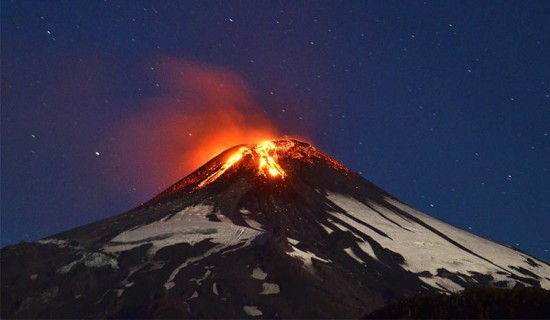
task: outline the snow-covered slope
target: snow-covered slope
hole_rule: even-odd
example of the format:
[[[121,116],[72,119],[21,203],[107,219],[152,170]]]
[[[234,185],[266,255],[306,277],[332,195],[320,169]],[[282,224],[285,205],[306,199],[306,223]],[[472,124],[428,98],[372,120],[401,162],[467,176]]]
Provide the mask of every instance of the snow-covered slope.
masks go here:
[[[331,229],[354,232],[335,221],[343,221],[371,237],[383,247],[398,253],[404,257],[403,269],[423,275],[420,279],[430,286],[445,291],[457,291],[477,283],[476,275],[482,274],[493,278],[487,281],[493,286],[513,288],[517,285],[532,285],[538,282],[542,288],[550,289],[550,279],[542,275],[550,275],[550,266],[534,259],[523,253],[495,243],[452,226],[420,212],[392,198],[383,199],[390,205],[384,206],[377,203],[365,204],[351,197],[336,193],[328,193],[328,199],[347,213],[329,212],[334,218],[331,223]],[[373,258],[377,258],[369,244],[361,241],[358,247]],[[368,227],[364,223],[374,226],[386,235],[381,234]],[[451,272],[455,277],[448,277]]]
[[[132,318],[139,317],[206,318],[358,318],[384,305],[419,293],[452,292],[471,287],[494,287],[511,288],[527,286],[550,288],[550,266],[545,262],[456,228],[411,208],[308,144],[292,140],[281,140],[258,145],[240,146],[227,150],[144,205],[122,214],[37,241],[4,248],[1,253],[2,317],[51,318],[97,317]]]
[[[106,244],[103,249],[104,252],[119,254],[123,251],[127,251],[145,244],[152,245],[146,254],[153,257],[157,251],[162,248],[181,243],[186,243],[193,245],[205,240],[218,244],[216,248],[220,249],[231,246],[238,245],[250,245],[250,241],[260,234],[261,231],[246,227],[235,225],[222,215],[215,212],[212,205],[200,205],[190,206],[179,212],[156,221],[127,230],[117,235]],[[215,217],[218,221],[212,221],[208,216]]]

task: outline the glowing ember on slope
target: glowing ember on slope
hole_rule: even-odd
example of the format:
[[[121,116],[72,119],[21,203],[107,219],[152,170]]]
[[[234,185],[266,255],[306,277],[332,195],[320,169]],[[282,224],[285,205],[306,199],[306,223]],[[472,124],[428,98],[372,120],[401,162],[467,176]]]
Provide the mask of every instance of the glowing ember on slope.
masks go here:
[[[293,141],[288,141],[281,145],[277,145],[272,141],[267,141],[259,144],[242,147],[235,153],[228,158],[221,167],[211,174],[197,186],[200,188],[216,180],[230,168],[236,164],[246,155],[250,155],[257,164],[257,174],[266,177],[278,177],[285,178],[286,173],[278,163],[278,152],[282,151],[286,151],[294,145]]]
[[[184,178],[168,188],[151,201],[158,201],[181,191],[188,192],[196,191],[215,181],[228,172],[235,173],[244,169],[249,172],[253,171],[258,177],[263,177],[265,181],[285,179],[296,171],[297,167],[304,164],[313,165],[340,171],[347,175],[355,175],[355,173],[338,161],[321,152],[311,145],[303,141],[287,139],[269,141],[258,144],[239,145],[229,149],[216,157],[193,173]]]
[[[226,160],[222,167],[212,174],[206,179],[202,181],[199,185],[199,187],[201,187],[214,181],[218,178],[236,163],[240,161],[245,153],[249,150],[247,147],[243,147],[239,149],[239,151],[234,154]]]
[[[277,151],[278,147],[272,142],[265,142],[258,145],[253,149],[260,156],[259,165],[259,172],[263,173],[267,172],[270,176],[279,176],[284,177],[285,173],[284,171],[277,162]]]

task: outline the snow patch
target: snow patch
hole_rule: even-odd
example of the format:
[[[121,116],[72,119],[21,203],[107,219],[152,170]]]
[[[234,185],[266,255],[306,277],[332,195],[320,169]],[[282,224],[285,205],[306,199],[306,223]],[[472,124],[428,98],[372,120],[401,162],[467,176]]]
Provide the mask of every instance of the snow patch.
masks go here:
[[[114,258],[105,254],[96,252],[81,252],[81,258],[70,263],[64,266],[57,270],[57,273],[62,274],[66,274],[79,264],[83,264],[88,267],[101,268],[99,267],[107,266],[113,269],[118,269],[118,261]]]
[[[357,243],[360,249],[365,253],[376,260],[380,261],[379,260],[374,251],[372,247],[368,242],[361,240],[357,242]],[[339,229],[340,231],[344,231],[351,232],[355,237],[359,238],[361,237],[354,232],[350,230],[349,230],[344,226],[343,225],[338,223],[339,222],[332,221],[333,225]],[[354,222],[354,221],[338,213],[334,213],[330,213],[336,216],[340,215],[338,216],[341,218],[346,222],[350,221]]]
[[[261,230],[263,230],[263,226],[258,222],[252,219],[245,218],[245,222],[251,227],[254,229]]]
[[[215,281],[212,286],[212,290],[214,294],[218,296],[219,294],[217,286],[217,284]]]
[[[248,315],[254,317],[258,316],[262,316],[263,314],[261,310],[259,310],[257,306],[250,306],[247,305],[243,306],[243,311]]]
[[[216,246],[205,252],[203,255],[186,259],[183,263],[173,270],[168,279],[165,283],[164,286],[167,290],[170,290],[175,284],[173,281],[179,272],[180,270],[197,261],[201,260],[206,257],[217,251],[221,250],[224,246]]]
[[[245,246],[249,246],[254,238],[261,234],[261,232],[248,228],[238,226],[228,223],[212,222],[215,224],[221,224],[225,227],[222,228],[223,232],[218,233],[216,238],[210,239],[210,241],[219,244],[208,250],[202,255],[186,259],[183,263],[173,270],[168,279],[164,285],[167,290],[170,290],[173,286],[173,282],[180,270],[213,254],[219,252],[228,247],[241,244],[241,248]],[[225,253],[236,250],[239,248],[222,252]]]
[[[241,214],[242,213],[244,215],[251,215],[251,212],[247,209],[243,208],[239,210]]]
[[[280,289],[279,285],[274,283],[270,283],[264,282],[262,285],[262,290],[260,293],[260,295],[267,295],[276,294],[280,293]]]
[[[210,270],[206,270],[205,274],[199,279],[195,279],[193,278],[188,281],[192,282],[190,281],[194,281],[199,285],[201,285],[202,281],[204,281],[211,273],[211,271]]]
[[[291,238],[287,238],[288,242],[292,244],[294,246],[298,245],[299,241],[295,239]]]
[[[252,278],[260,280],[265,280],[268,274],[263,271],[260,267],[257,267],[253,269],[251,276]]]
[[[329,235],[334,232],[334,230],[328,227],[321,223],[318,224],[329,234]]]
[[[429,285],[433,287],[441,290],[442,289],[446,290],[450,292],[455,292],[463,290],[464,288],[460,285],[456,283],[449,279],[441,277],[433,277],[431,278],[419,277],[420,280]]]
[[[44,302],[48,302],[52,300],[58,296],[59,288],[60,287],[56,286],[55,287],[48,289],[40,294],[40,299],[44,301]]]
[[[166,290],[169,290],[175,286],[175,283],[171,281],[169,282],[167,282],[163,285]]]
[[[117,297],[121,297],[125,290],[126,289],[114,289],[113,292],[115,292],[117,296]]]
[[[103,249],[104,252],[119,252],[133,249],[144,244],[153,244],[147,254],[152,257],[160,248],[180,243],[187,243],[191,245],[207,240],[216,243],[227,245],[231,245],[236,244],[243,240],[247,240],[255,238],[262,231],[235,225],[227,219],[221,219],[222,222],[209,221],[207,215],[214,213],[213,206],[200,204],[199,205],[187,207],[169,218],[165,218],[139,227],[134,229],[125,231],[119,234],[110,241]]]
[[[131,282],[128,281],[130,277],[131,277],[137,272],[147,265],[150,264],[146,262],[141,264],[129,267],[128,268],[128,274],[125,279],[120,282],[119,284],[122,286],[126,286],[126,285]]]
[[[361,264],[364,264],[364,261],[363,261],[355,254],[351,248],[347,248],[343,250],[348,254],[348,255]]]
[[[291,243],[291,248],[292,246],[293,251],[289,252],[286,253],[291,256],[299,259],[303,261],[305,266],[308,268],[312,268],[312,258],[315,258],[319,260],[328,263],[332,261],[321,258],[317,256],[313,253],[309,251],[303,251],[297,248],[296,246],[299,242],[298,240],[290,238],[288,238],[289,243]]]
[[[165,261],[154,261],[150,263],[150,271],[162,269],[166,263]]]
[[[41,244],[49,244],[58,246],[60,248],[70,247],[71,246],[68,241],[60,239],[50,238],[47,239],[37,240],[36,243]]]
[[[365,241],[360,241],[362,242],[358,242],[358,245],[361,250],[368,255],[378,261],[380,261],[379,260],[374,251],[372,247],[369,243]]]

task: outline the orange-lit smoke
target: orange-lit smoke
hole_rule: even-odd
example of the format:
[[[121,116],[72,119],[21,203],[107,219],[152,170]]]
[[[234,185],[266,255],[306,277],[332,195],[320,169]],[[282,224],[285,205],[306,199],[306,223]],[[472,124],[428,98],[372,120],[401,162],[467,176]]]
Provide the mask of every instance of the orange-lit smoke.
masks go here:
[[[112,137],[115,142],[114,154],[117,165],[114,176],[125,186],[135,188],[139,197],[152,196],[193,171],[224,150],[238,144],[255,143],[276,138],[278,134],[276,128],[254,101],[251,91],[242,78],[235,73],[219,67],[206,66],[186,61],[167,60],[156,66],[158,72],[161,95],[150,100],[147,104],[146,110],[123,122]]]

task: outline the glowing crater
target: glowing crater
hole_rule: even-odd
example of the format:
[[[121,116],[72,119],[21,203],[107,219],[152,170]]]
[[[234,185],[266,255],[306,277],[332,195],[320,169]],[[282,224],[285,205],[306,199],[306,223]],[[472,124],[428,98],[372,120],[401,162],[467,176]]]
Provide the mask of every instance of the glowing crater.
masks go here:
[[[225,161],[221,167],[212,173],[205,179],[199,183],[198,187],[200,188],[215,181],[229,169],[242,160],[245,155],[250,155],[257,164],[257,173],[262,176],[274,178],[277,177],[284,178],[287,174],[278,163],[278,153],[286,151],[295,144],[291,141],[287,141],[283,144],[276,144],[270,140],[259,144],[246,146],[242,147]]]

